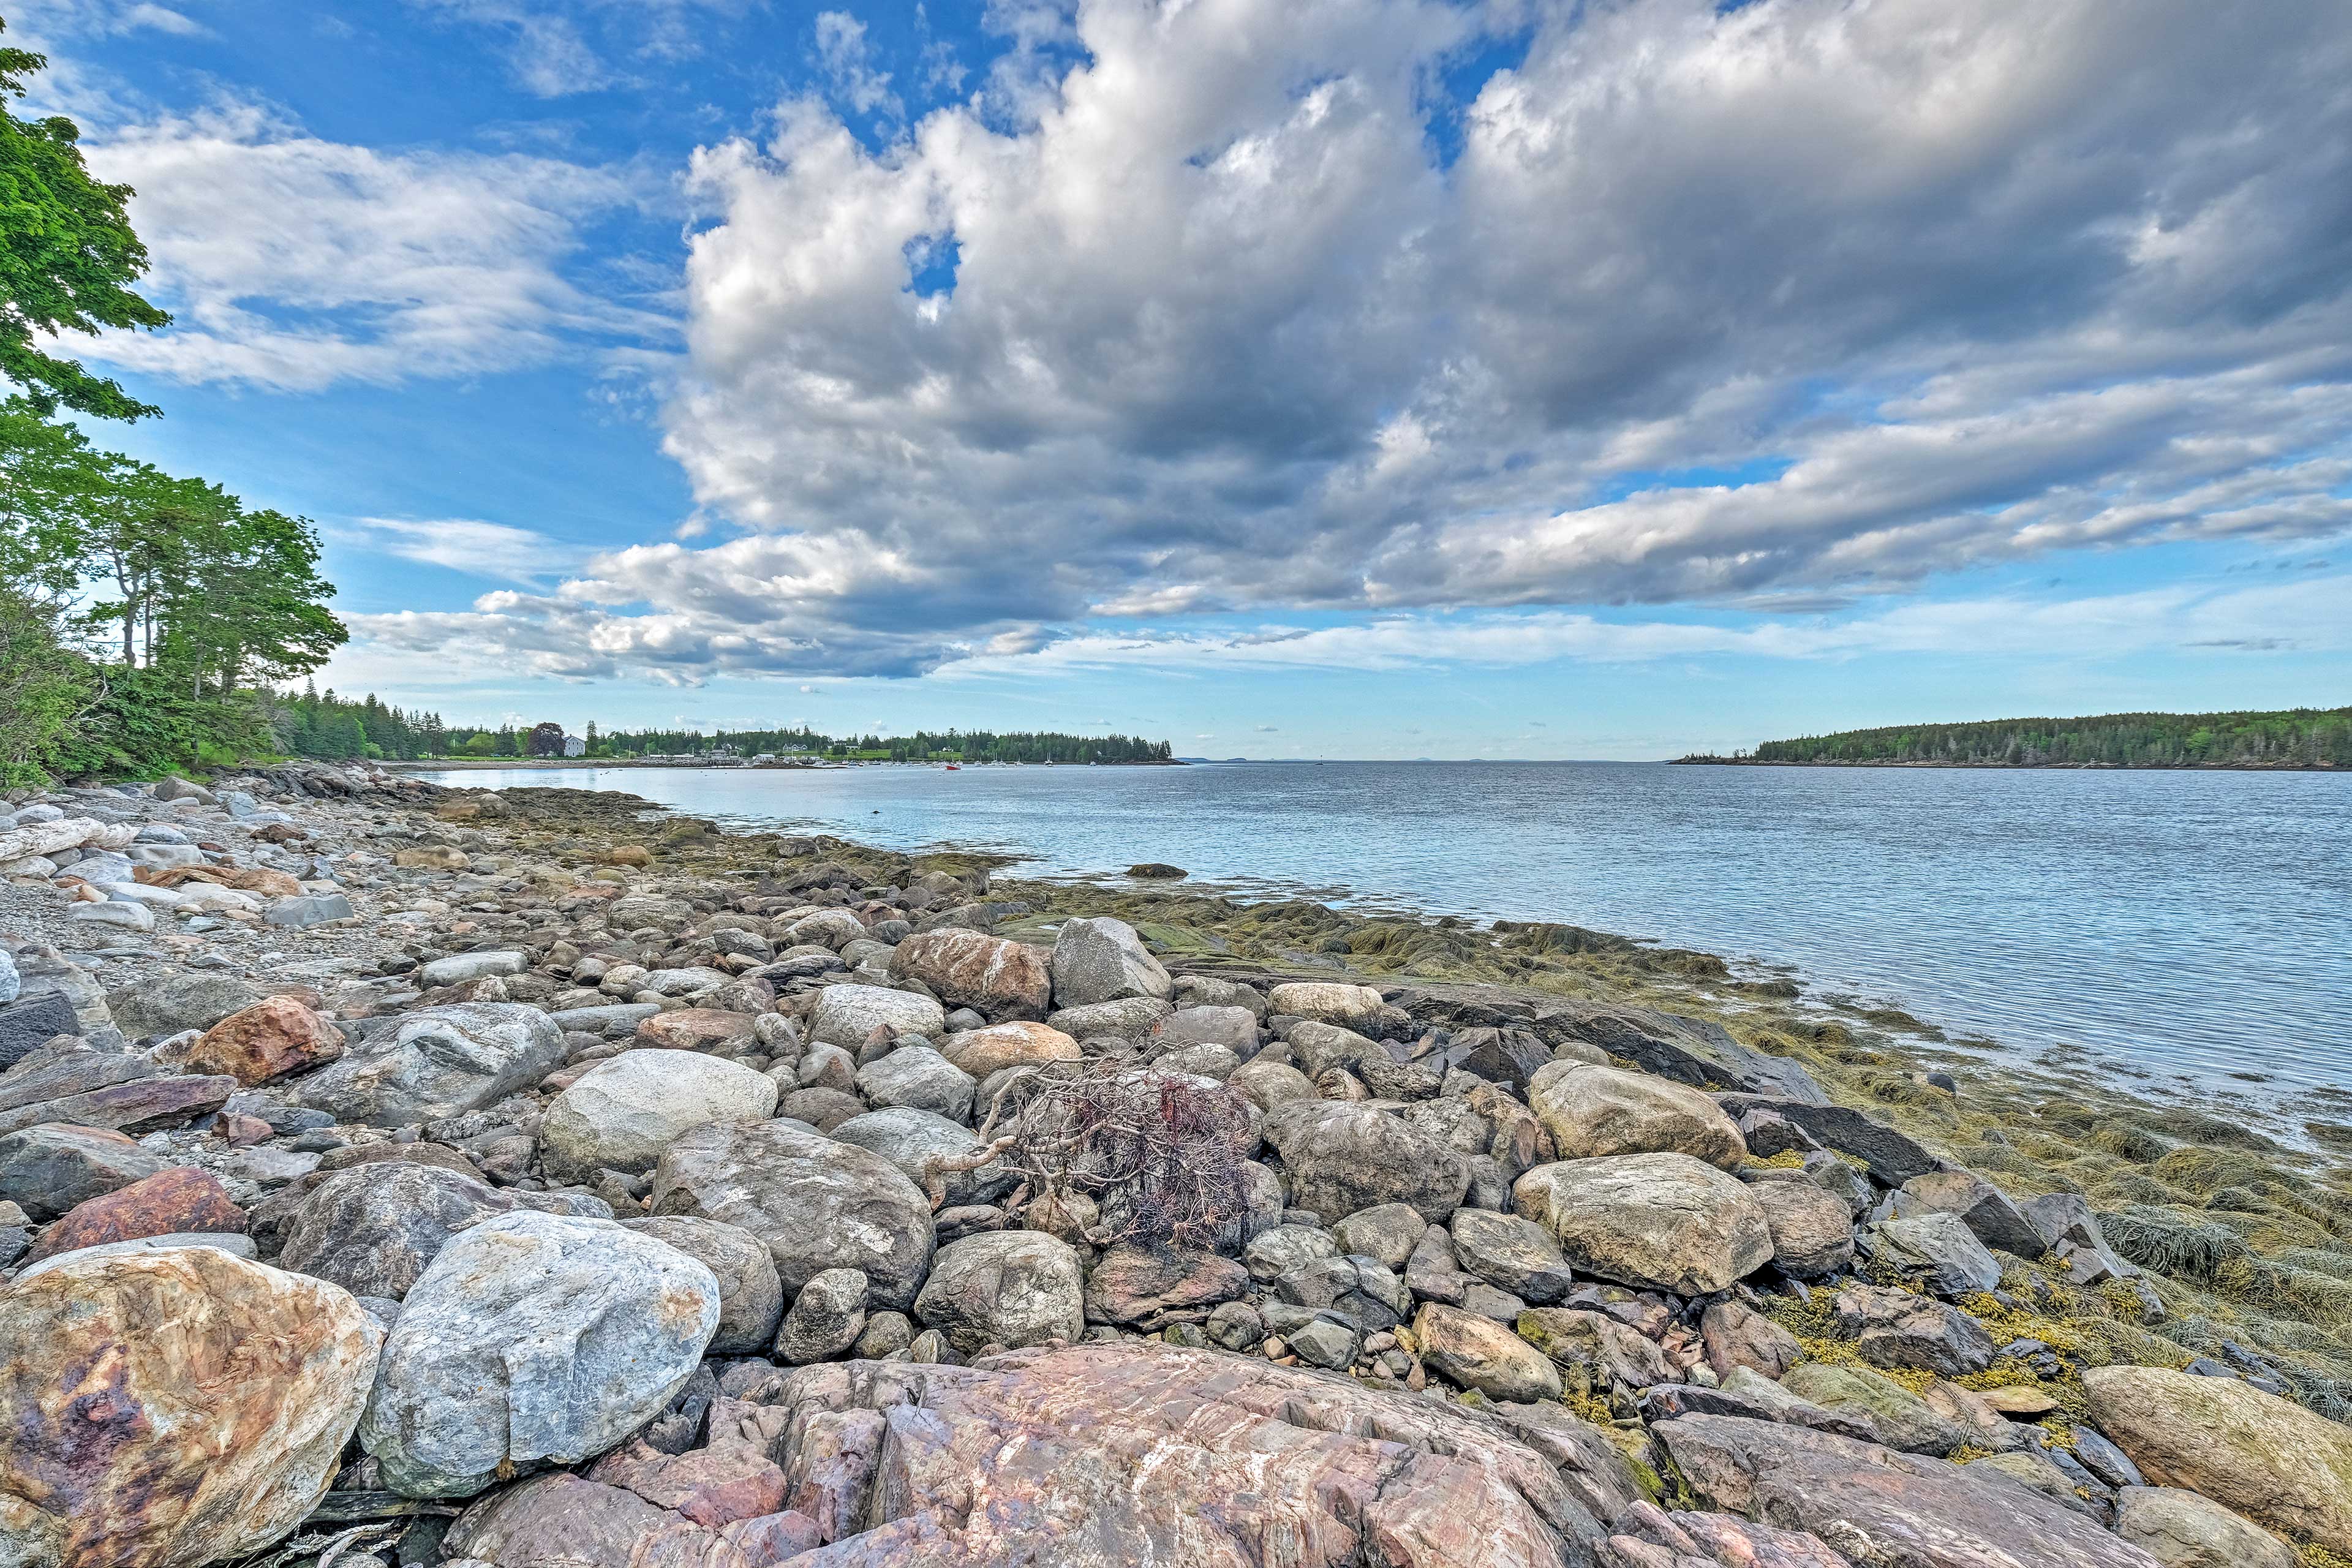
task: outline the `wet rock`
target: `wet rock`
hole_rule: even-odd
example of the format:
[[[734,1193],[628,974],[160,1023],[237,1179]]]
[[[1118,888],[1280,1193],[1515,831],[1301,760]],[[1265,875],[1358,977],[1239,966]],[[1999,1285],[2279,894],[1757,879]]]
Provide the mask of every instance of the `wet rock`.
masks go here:
[[[1171,998],[1174,985],[1167,971],[1150,952],[1131,926],[1114,919],[1066,919],[1059,930],[1049,963],[1053,1005],[1065,1009],[1129,997]]]
[[[1829,1096],[1799,1063],[1745,1047],[1718,1024],[1641,1007],[1609,1003],[1569,1001],[1547,1008],[1536,1022],[1546,1038],[1558,1042],[1564,1037],[1633,1062],[1640,1069],[1696,1089],[1723,1084],[1749,1094],[1790,1098],[1803,1103],[1827,1105]]]
[[[712,1356],[761,1353],[773,1343],[784,1307],[782,1283],[773,1261],[759,1238],[738,1226],[713,1220],[681,1216],[622,1219],[623,1227],[671,1247],[708,1267],[719,1286],[719,1320],[708,1349]]]
[[[1759,1109],[1773,1110],[1802,1129],[1823,1148],[1862,1158],[1874,1179],[1891,1187],[1941,1168],[1942,1162],[1914,1140],[1860,1112],[1846,1107],[1799,1098],[1766,1093],[1734,1093],[1717,1096],[1718,1104],[1735,1119]]]
[[[332,1174],[304,1200],[287,1226],[279,1261],[284,1267],[332,1282],[358,1296],[401,1300],[454,1236],[517,1207],[514,1196],[463,1173],[429,1164],[394,1161],[374,1163]]]
[[[1651,1153],[1563,1162],[1537,1167],[1519,1178],[1512,1192],[1518,1215],[1551,1230],[1572,1267],[1620,1283],[1695,1296],[1723,1289],[1769,1260],[1772,1246],[1765,1215],[1743,1184],[1712,1166],[1678,1153]]]
[[[2122,1539],[2143,1549],[2164,1568],[2297,1568],[2302,1559],[2287,1543],[2226,1508],[2193,1491],[2168,1488],[2129,1487],[2118,1493],[2116,1531]]]
[[[865,1328],[869,1283],[862,1270],[838,1267],[818,1272],[798,1290],[780,1326],[774,1348],[777,1358],[789,1364],[802,1364],[837,1357],[855,1344]]]
[[[2319,1543],[2337,1552],[2352,1552],[2352,1430],[2235,1379],[2197,1376],[2159,1367],[2114,1366],[2086,1370],[2083,1377],[2093,1421],[2154,1484],[2194,1490],[2271,1530]]]
[[[1878,1222],[1862,1233],[1874,1257],[1906,1273],[1921,1274],[1936,1294],[1949,1297],[1993,1289],[2000,1283],[2001,1267],[1957,1215],[1929,1212]]]
[[[1832,1326],[1841,1338],[1853,1340],[1864,1359],[1877,1366],[1924,1369],[1951,1379],[1987,1370],[1996,1354],[1995,1342],[1979,1322],[1958,1309],[1906,1290],[1856,1285],[1841,1291],[1835,1299]]]
[[[1736,1124],[1705,1093],[1664,1079],[1574,1061],[1559,1061],[1538,1070],[1528,1088],[1528,1105],[1552,1136],[1561,1159],[1665,1152],[1683,1154],[1729,1170],[1743,1163],[1748,1153]]]
[[[39,1123],[0,1138],[0,1199],[14,1202],[34,1221],[51,1221],[88,1200],[124,1188],[170,1168],[125,1135],[107,1130]]]
[[[893,980],[918,979],[948,1006],[970,1006],[992,1021],[1045,1017],[1051,998],[1052,984],[1045,955],[1039,949],[967,930],[943,929],[914,934],[898,944],[888,963]]]
[[[845,984],[828,986],[822,992],[810,1020],[810,1039],[855,1053],[877,1027],[938,1039],[944,1033],[945,1013],[937,1001],[911,993],[874,985]]]
[[[364,1036],[342,1058],[294,1082],[289,1093],[297,1104],[334,1113],[341,1121],[381,1127],[395,1127],[451,1118],[484,1108],[534,1084],[562,1061],[565,1052],[562,1034],[541,1009],[519,1004],[465,1003],[407,1013]]]
[[[162,1172],[109,1194],[84,1200],[45,1231],[27,1255],[30,1261],[112,1242],[184,1233],[244,1233],[248,1218],[214,1175],[195,1167],[178,1167]]]
[[[243,1555],[289,1533],[326,1493],[375,1369],[381,1331],[344,1291],[204,1247],[137,1255],[65,1257],[0,1295],[0,1407],[10,1415],[0,1433],[0,1560],[30,1565],[139,1564],[142,1568],[184,1568]]]
[[[13,1067],[57,1036],[81,1036],[83,1027],[69,1000],[59,993],[47,992],[17,998],[0,1006],[0,1068]]]
[[[1417,1131],[1395,1116],[1364,1105],[1317,1100],[1286,1103],[1266,1113],[1261,1129],[1265,1141],[1280,1152],[1289,1180],[1292,1204],[1333,1220],[1383,1204],[1404,1203],[1433,1223],[1444,1222],[1459,1205],[1469,1186],[1470,1166],[1460,1154]]]
[[[2085,1516],[2007,1480],[1972,1474],[1961,1468],[1799,1427],[1695,1414],[1662,1423],[1652,1428],[1702,1500],[1714,1509],[1807,1530],[1858,1564],[1915,1568],[2149,1568],[2150,1558]]]
[[[1761,1181],[1750,1184],[1749,1191],[1765,1215],[1771,1237],[1774,1265],[1794,1279],[1820,1279],[1850,1265],[1855,1250],[1850,1212],[1844,1200],[1809,1181]]]
[[[450,1240],[410,1292],[387,1342],[358,1436],[391,1489],[411,1497],[468,1497],[520,1468],[577,1463],[611,1447],[663,1408],[695,1369],[719,1322],[720,1292],[709,1269],[677,1250],[606,1221],[518,1212],[492,1218]]]
[[[2041,1257],[2048,1245],[2014,1202],[1986,1180],[1966,1170],[1937,1171],[1909,1180],[1901,1188],[1927,1208],[1957,1215],[1985,1246],[2030,1259]]]
[[[228,1016],[206,1030],[189,1053],[184,1065],[191,1072],[230,1075],[247,1088],[339,1059],[346,1048],[343,1036],[331,1022],[293,998],[271,997]]]
[[[650,1205],[655,1214],[696,1215],[738,1225],[769,1246],[787,1293],[794,1294],[826,1268],[855,1268],[866,1274],[873,1304],[903,1310],[912,1303],[930,1260],[934,1241],[931,1207],[920,1188],[883,1156],[776,1121],[745,1124],[709,1124],[687,1131],[666,1151],[655,1172]]]
[[[1080,1060],[1081,1053],[1077,1040],[1043,1023],[1017,1020],[947,1036],[938,1049],[950,1062],[977,1080],[985,1080],[991,1074],[1007,1068]]]
[[[874,1527],[831,1563],[1253,1563],[1276,1541],[1315,1543],[1313,1561],[1341,1562],[1370,1553],[1394,1568],[1547,1568],[1581,1557],[1602,1535],[1555,1468],[1488,1417],[1432,1402],[1400,1400],[1326,1373],[1158,1344],[1089,1344],[1015,1352],[982,1368],[830,1365],[800,1372],[782,1395],[800,1428],[814,1431],[820,1415],[870,1415],[869,1465],[824,1503],[836,1531]]]
[[[1168,1310],[1206,1306],[1243,1297],[1251,1283],[1245,1268],[1233,1260],[1205,1250],[1176,1247],[1155,1248],[1122,1243],[1108,1249],[1096,1262],[1088,1277],[1085,1295],[1086,1316],[1092,1320],[1123,1324],[1140,1321]]]
[[[583,1181],[603,1168],[635,1173],[652,1169],[667,1148],[683,1132],[706,1123],[760,1121],[774,1111],[779,1091],[773,1080],[738,1063],[689,1052],[643,1048],[627,1050],[595,1064],[550,1103],[539,1131],[541,1157],[551,1175]]]
[[[1076,1253],[1066,1243],[1035,1231],[976,1234],[940,1248],[928,1280],[914,1304],[915,1314],[927,1327],[942,1331],[958,1352],[970,1357],[992,1343],[1015,1349],[1081,1338],[1085,1323],[1084,1277]]]

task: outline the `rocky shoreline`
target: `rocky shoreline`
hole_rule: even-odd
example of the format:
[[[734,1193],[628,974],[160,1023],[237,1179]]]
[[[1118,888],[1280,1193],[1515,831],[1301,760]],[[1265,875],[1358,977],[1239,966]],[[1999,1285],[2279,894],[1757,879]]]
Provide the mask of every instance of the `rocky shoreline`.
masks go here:
[[[1106,886],[1017,882],[982,856],[903,856],[831,839],[730,834],[612,792],[448,790],[377,769],[301,765],[215,780],[15,796],[0,818],[0,1564],[749,1568],[949,1563],[1886,1568],[2332,1568],[2352,1551],[2352,1190],[2341,1163],[2228,1117],[2144,1101],[2054,1069],[1999,1071],[1904,1016],[1821,1008],[1710,958],[1567,928],[1364,915],[1139,880]]]

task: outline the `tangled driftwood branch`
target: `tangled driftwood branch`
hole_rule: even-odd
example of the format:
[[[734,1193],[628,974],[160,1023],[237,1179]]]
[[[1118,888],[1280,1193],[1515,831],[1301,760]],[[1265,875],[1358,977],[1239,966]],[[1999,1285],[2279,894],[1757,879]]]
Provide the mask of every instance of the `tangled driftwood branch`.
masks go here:
[[[963,1156],[935,1156],[925,1164],[924,1186],[935,1208],[945,1200],[944,1176],[1000,1161],[1045,1201],[1067,1208],[1072,1194],[1087,1198],[1102,1217],[1085,1236],[1095,1246],[1134,1240],[1154,1245],[1213,1246],[1236,1226],[1247,1209],[1248,1187],[1244,1155],[1249,1141],[1248,1104],[1235,1089],[1126,1063],[1101,1062],[1018,1073],[994,1095],[979,1134],[989,1142]]]

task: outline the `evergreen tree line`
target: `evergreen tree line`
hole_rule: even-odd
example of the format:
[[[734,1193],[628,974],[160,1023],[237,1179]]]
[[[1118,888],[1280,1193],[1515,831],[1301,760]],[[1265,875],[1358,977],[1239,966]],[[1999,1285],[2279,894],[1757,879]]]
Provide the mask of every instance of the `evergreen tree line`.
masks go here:
[[[2197,714],[2132,713],[2067,719],[2033,718],[1952,724],[1920,724],[1862,730],[1768,742],[1731,759],[1704,758],[1691,760],[1815,763],[1895,763],[2011,766],[2204,767],[2352,767],[2352,708]]]
[[[602,731],[592,720],[582,736],[588,757],[624,760],[648,756],[755,757],[907,762],[1165,763],[1173,757],[1171,743],[1125,736],[1097,737],[1056,732],[919,731],[908,736],[829,736],[810,729]],[[551,721],[527,728],[449,725],[437,714],[387,706],[372,694],[355,701],[308,687],[300,696],[282,699],[275,707],[271,723],[279,749],[292,754],[332,760],[361,757],[407,760],[561,756],[563,730]]]

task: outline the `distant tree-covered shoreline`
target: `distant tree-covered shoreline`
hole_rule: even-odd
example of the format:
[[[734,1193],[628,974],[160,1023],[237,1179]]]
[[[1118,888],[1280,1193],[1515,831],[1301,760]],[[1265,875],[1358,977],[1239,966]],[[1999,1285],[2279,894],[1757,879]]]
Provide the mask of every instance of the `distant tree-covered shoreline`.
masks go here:
[[[1676,760],[1685,763],[2189,769],[2325,769],[2352,766],[2352,708],[2192,714],[2130,713],[2063,719],[2037,718],[1883,727],[1771,742],[1730,756],[1692,755]]]

